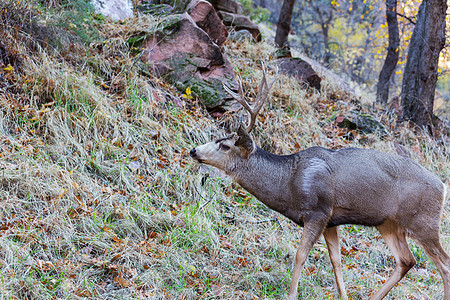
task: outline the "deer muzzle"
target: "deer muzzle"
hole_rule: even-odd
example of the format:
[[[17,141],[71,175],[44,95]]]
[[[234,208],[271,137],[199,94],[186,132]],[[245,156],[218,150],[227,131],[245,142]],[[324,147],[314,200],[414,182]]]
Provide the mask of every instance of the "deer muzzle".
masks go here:
[[[198,156],[195,148],[193,148],[190,152],[190,156],[194,159],[201,163],[202,161]]]

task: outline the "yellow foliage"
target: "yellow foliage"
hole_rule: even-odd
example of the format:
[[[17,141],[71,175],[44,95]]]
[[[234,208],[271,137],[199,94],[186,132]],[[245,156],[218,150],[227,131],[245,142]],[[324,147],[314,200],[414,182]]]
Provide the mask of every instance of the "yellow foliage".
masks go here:
[[[186,89],[186,93],[182,95],[182,97],[188,99],[192,99],[193,97],[191,94],[191,90],[188,86]]]
[[[3,70],[9,72],[13,71],[14,68],[9,64],[8,63],[7,67],[3,68]]]

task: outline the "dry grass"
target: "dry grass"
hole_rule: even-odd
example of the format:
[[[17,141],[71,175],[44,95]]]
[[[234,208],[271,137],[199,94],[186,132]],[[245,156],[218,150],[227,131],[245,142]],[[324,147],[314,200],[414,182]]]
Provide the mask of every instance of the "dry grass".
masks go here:
[[[225,134],[227,121],[213,121],[197,102],[183,100],[175,89],[160,79],[144,75],[125,41],[136,32],[146,29],[156,21],[148,17],[139,17],[122,23],[98,22],[96,29],[100,38],[88,47],[60,32],[62,48],[45,46],[33,32],[23,33],[20,20],[0,31],[5,51],[0,60],[0,143],[0,294],[2,299],[98,298],[103,299],[248,299],[281,298],[288,290],[295,250],[301,236],[301,228],[270,210],[226,178],[200,167],[189,159],[188,152],[193,147]],[[302,88],[293,80],[281,76],[273,89],[273,95],[253,132],[258,144],[275,153],[286,154],[314,145],[330,147],[365,146],[391,152],[395,151],[394,143],[400,144],[407,153],[448,182],[449,174],[448,145],[402,126],[394,127],[395,118],[385,113],[373,111],[391,129],[388,137],[382,140],[375,135],[367,136],[359,134],[351,141],[339,137],[343,131],[334,125],[336,115],[354,108],[349,101],[355,97],[325,79],[322,92]],[[342,243],[345,269],[344,278],[353,299],[364,299],[379,286],[393,268],[393,259],[374,229],[356,226],[342,227]],[[387,299],[441,299],[443,294],[442,282],[434,266],[416,245],[413,249],[419,263],[391,293]],[[332,299],[338,296],[325,244],[322,239],[312,251],[298,290],[302,298]],[[262,75],[258,60],[267,60],[274,50],[269,44],[226,43],[225,52],[242,75],[246,86],[254,90]],[[37,7],[32,3],[7,2],[9,12],[28,12],[39,25],[54,26],[49,20],[65,13]],[[450,214],[445,206],[442,231],[446,249],[450,250]]]

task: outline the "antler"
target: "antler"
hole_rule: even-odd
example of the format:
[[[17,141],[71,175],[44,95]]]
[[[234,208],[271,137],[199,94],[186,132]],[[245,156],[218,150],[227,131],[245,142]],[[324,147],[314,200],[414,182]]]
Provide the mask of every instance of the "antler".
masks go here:
[[[267,83],[265,67],[263,63],[262,65],[263,77],[261,81],[254,105],[252,107],[249,103],[245,98],[242,85],[242,80],[238,77],[239,88],[238,93],[233,92],[230,88],[223,83],[222,84],[225,90],[236,100],[248,111],[249,123],[246,129],[250,134],[255,124],[256,119],[258,114],[267,98],[270,90],[277,78],[277,73],[274,79],[270,84]]]

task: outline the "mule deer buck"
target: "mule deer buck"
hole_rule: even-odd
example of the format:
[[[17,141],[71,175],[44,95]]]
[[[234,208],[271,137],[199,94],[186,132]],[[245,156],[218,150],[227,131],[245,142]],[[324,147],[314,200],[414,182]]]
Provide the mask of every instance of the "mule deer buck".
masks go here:
[[[282,214],[304,228],[299,248],[296,254],[292,280],[288,295],[289,300],[296,299],[298,283],[302,268],[309,252],[322,233],[325,239],[334,271],[339,294],[342,299],[347,299],[341,267],[338,225],[351,224],[374,226],[378,229],[395,258],[395,268],[391,276],[370,299],[382,299],[405,275],[417,263],[407,243],[407,235],[416,240],[437,267],[443,279],[445,299],[450,300],[450,258],[444,250],[440,241],[440,218],[447,188],[437,177],[411,159],[369,149],[349,148],[330,150],[319,147],[312,147],[295,154],[282,156],[271,154],[257,147],[249,134],[254,126],[256,118],[275,80],[268,84],[264,72],[254,107],[245,101],[241,81],[238,94],[226,88],[229,93],[248,110],[250,119],[249,126],[244,129],[241,125],[237,131],[225,138],[196,147],[190,151],[191,157],[199,162],[210,165],[222,170],[258,199],[272,209]]]

